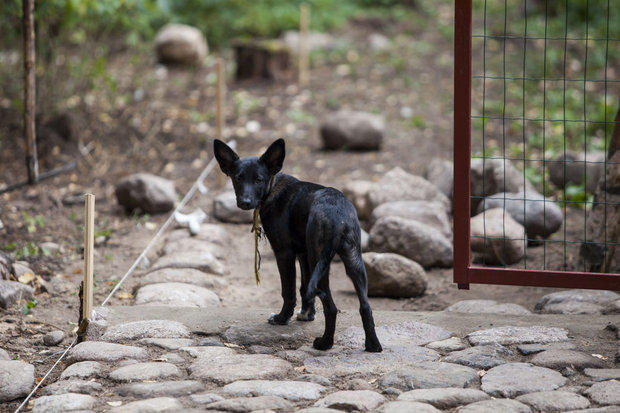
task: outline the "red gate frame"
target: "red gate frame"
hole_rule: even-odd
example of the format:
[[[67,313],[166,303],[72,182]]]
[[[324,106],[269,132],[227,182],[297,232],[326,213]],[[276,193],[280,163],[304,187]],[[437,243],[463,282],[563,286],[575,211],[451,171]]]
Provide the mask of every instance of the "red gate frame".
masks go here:
[[[454,250],[453,254],[454,264],[454,283],[458,284],[458,289],[469,289],[470,283],[570,288],[620,290],[620,274],[519,269],[472,266],[470,254],[470,179],[471,153],[471,106],[472,62],[472,0],[455,0],[454,61],[454,142],[453,146],[454,168]]]

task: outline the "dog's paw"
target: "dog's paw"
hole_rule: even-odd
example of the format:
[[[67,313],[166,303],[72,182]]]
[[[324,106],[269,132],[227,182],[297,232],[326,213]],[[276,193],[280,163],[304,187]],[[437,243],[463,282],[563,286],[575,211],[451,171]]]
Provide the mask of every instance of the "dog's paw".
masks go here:
[[[272,325],[284,325],[288,324],[288,318],[281,316],[280,314],[272,313],[268,319],[268,323]]]
[[[374,353],[382,352],[383,349],[382,348],[381,344],[378,342],[374,343],[366,342],[365,347],[365,351],[370,352],[376,352]]]
[[[313,343],[313,347],[318,350],[327,350],[333,347],[333,338],[332,340],[328,340],[323,337],[316,337]]]
[[[312,309],[308,309],[304,311],[300,309],[296,315],[296,319],[299,321],[313,321],[315,317],[315,311]]]

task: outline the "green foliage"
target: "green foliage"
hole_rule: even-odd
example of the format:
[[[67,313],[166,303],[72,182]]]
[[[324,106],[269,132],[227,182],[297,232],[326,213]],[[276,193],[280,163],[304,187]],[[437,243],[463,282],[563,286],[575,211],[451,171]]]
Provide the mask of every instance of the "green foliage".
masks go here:
[[[21,313],[22,315],[26,315],[30,313],[30,311],[36,307],[38,303],[36,300],[31,300],[33,301],[29,301],[26,303],[24,305],[21,309]]]
[[[30,216],[26,211],[22,211],[22,216],[24,220],[24,224],[26,228],[28,233],[33,233],[37,231],[37,228],[45,228],[45,222],[43,216],[39,215],[33,216],[35,217]]]

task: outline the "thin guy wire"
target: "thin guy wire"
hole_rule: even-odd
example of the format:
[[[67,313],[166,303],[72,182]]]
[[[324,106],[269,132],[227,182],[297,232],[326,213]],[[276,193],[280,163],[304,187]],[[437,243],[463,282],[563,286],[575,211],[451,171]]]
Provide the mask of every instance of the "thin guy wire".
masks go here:
[[[526,169],[526,123],[525,119],[526,113],[526,106],[525,102],[526,88],[525,83],[526,71],[527,39],[526,41],[527,33],[527,23],[528,19],[527,12],[527,0],[524,0],[524,27],[523,50],[523,65],[522,69],[523,73],[522,88],[522,114],[523,118],[522,123],[522,131],[523,175],[523,187],[525,192],[527,178],[525,173]],[[524,268],[527,269],[527,240],[524,238]],[[524,215],[524,223],[526,216],[526,205],[524,201],[523,213]]]
[[[506,132],[505,128],[506,102],[506,96],[507,92],[506,85],[506,80],[504,77],[503,84],[503,96],[502,119],[502,139],[503,171],[503,179],[505,184],[506,180],[506,161],[505,157],[506,153]],[[507,247],[506,236],[506,224],[505,220],[506,216],[506,189],[504,184],[504,203],[503,201],[504,210],[502,216],[502,228],[504,240],[503,245],[504,265],[506,266],[507,259],[506,252]],[[504,38],[503,45],[503,59],[502,57],[503,73],[505,77],[506,71],[506,41]],[[506,34],[507,26],[507,0],[504,0],[504,34]]]
[[[586,32],[585,48],[584,65],[584,77],[583,88],[583,119],[587,121],[586,96],[587,98],[586,89],[587,82],[584,80],[587,79],[588,53],[588,42],[587,38],[589,33],[589,0],[587,0],[586,4],[585,28]],[[584,238],[587,242],[587,209],[584,205],[584,225],[583,230]],[[584,137],[583,135],[584,143],[584,153],[587,154],[587,124],[588,123],[584,122]],[[586,176],[586,168],[587,164],[584,162],[584,176]],[[584,266],[584,271],[586,270],[585,266],[587,261],[583,260]]]
[[[545,34],[544,47],[543,74],[544,77],[543,82],[543,119],[546,119],[546,87],[547,65],[547,41],[548,19],[548,0],[545,0],[545,23],[544,36]],[[543,169],[542,173],[543,181],[542,179],[543,189],[543,198],[546,198],[545,177],[546,155],[546,129],[545,120],[543,120],[542,129],[542,137],[543,141],[542,146],[542,161]],[[543,233],[546,234],[546,203],[543,203]],[[546,243],[543,243],[543,270],[546,269]]]
[[[486,123],[483,118],[482,125],[482,151],[483,155],[482,164],[482,193],[483,197],[482,201],[483,209],[482,207],[483,215],[482,219],[483,223],[483,234],[485,237],[482,250],[486,252],[487,247],[486,232],[486,201],[484,197],[486,191],[485,180],[485,161],[484,156],[486,155],[485,146],[485,135]],[[483,79],[482,114],[485,115],[486,111],[485,105],[486,101],[486,78]],[[483,40],[483,76],[486,76],[486,37]],[[484,6],[483,30],[486,36],[487,25],[487,0],[485,0]],[[486,264],[486,254],[483,254],[483,264]]]
[[[567,44],[568,26],[568,0],[565,0],[565,37],[564,46],[563,69],[563,78],[566,79]],[[563,257],[564,269],[566,269],[567,246],[566,242],[567,234],[567,205],[565,202],[563,207],[564,219],[563,231],[564,235],[564,255]],[[563,126],[563,144],[564,160],[566,160],[566,146],[567,134],[566,121],[564,121]],[[563,118],[566,120],[566,80],[563,81]],[[563,198],[566,199],[566,169],[567,163],[563,161],[563,175],[564,179],[563,188]]]

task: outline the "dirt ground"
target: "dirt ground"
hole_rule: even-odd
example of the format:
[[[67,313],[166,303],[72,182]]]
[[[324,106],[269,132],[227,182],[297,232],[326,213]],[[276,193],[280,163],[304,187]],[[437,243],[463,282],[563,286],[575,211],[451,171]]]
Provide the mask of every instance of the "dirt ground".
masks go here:
[[[95,304],[101,303],[149,242],[167,215],[127,215],[115,202],[114,185],[118,179],[130,173],[149,172],[174,180],[179,194],[186,193],[209,160],[214,133],[215,87],[212,79],[213,61],[201,68],[167,68],[156,65],[149,50],[135,51],[123,49],[108,56],[108,70],[117,82],[117,91],[88,91],[78,88],[59,105],[71,118],[72,138],[66,142],[54,134],[54,127],[41,128],[41,170],[50,170],[78,156],[78,144],[90,149],[74,171],[0,195],[0,247],[13,251],[50,241],[60,245],[61,251],[48,257],[38,252],[24,258],[44,282],[37,284],[36,306],[24,315],[18,307],[0,311],[0,347],[22,359],[37,364],[37,375],[57,357],[58,348],[45,348],[41,341],[45,333],[59,328],[71,336],[78,320],[78,287],[82,277],[83,207],[80,194],[95,193],[97,237],[95,259]],[[228,85],[225,138],[235,138],[241,155],[258,154],[277,137],[286,137],[288,151],[283,171],[304,179],[339,188],[352,179],[375,180],[397,165],[412,173],[422,174],[430,158],[452,159],[452,39],[434,30],[420,32],[391,23],[359,20],[333,35],[346,45],[314,56],[310,87],[301,91],[294,83],[234,82],[230,50],[221,53],[227,59]],[[224,264],[231,270],[226,277],[228,285],[219,292],[225,307],[245,307],[251,305],[278,310],[281,304],[279,282],[273,258],[266,241],[260,246],[263,254],[262,285],[255,286],[253,274],[253,240],[249,225],[226,225],[235,242]],[[428,272],[429,285],[426,296],[410,299],[371,298],[373,310],[441,310],[458,300],[480,298],[520,304],[530,309],[550,289],[472,285],[470,291],[459,291],[452,282],[452,269],[433,269]],[[325,152],[320,149],[318,126],[325,113],[344,108],[382,113],[386,119],[385,143],[379,152]],[[3,107],[0,119],[0,186],[25,180],[24,155],[20,142],[20,119],[16,111]],[[336,305],[342,309],[356,309],[358,304],[340,263],[333,264],[332,275]],[[219,184],[218,174],[211,174],[205,183],[211,190],[207,195],[196,195],[186,208],[186,213],[198,206],[208,213],[208,222],[216,222],[212,215],[212,198]],[[109,305],[131,305],[136,276],[130,277],[111,300]],[[366,36],[375,31],[391,38],[394,46],[386,51],[371,51]],[[535,256],[531,261],[550,259],[551,251],[531,249]],[[260,122],[260,131],[250,133],[245,126],[250,121]],[[400,116],[404,106],[413,110],[413,119]],[[568,225],[580,226],[579,211]],[[452,17],[449,11],[436,18],[450,21]],[[32,225],[32,218],[42,216],[42,223]],[[42,118],[53,118],[43,107]],[[157,247],[148,256],[156,257]]]

